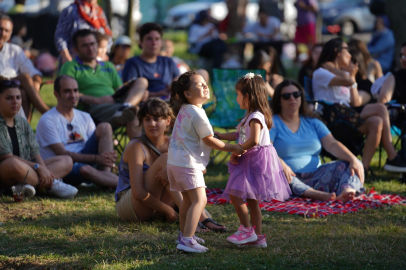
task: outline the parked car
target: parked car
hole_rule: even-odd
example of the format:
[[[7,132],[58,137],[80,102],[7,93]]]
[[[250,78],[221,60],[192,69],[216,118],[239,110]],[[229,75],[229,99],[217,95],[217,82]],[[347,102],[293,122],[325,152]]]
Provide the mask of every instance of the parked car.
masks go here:
[[[221,0],[197,0],[196,2],[192,2],[178,5],[168,10],[166,18],[164,20],[163,24],[165,28],[180,29],[186,29],[192,24],[195,19],[195,16],[201,11],[210,9],[211,15],[213,18],[219,21],[223,20],[227,15],[228,11],[225,2]],[[259,7],[256,1],[250,0],[247,6],[246,14],[248,22],[253,22],[257,20],[257,15]]]
[[[113,36],[117,36],[123,34],[125,29],[125,18],[127,14],[128,0],[115,0],[111,2],[113,15],[112,22],[111,26],[113,31]],[[28,13],[37,13],[46,8],[50,6],[50,0],[33,0],[26,0],[25,7],[25,11]],[[132,13],[132,17],[133,23],[137,24],[140,20],[141,22],[142,15],[139,10],[139,1],[135,1]],[[15,0],[0,0],[0,11],[8,12],[15,4]],[[59,0],[57,7],[57,10],[60,12],[69,5],[75,1],[73,0]],[[57,0],[51,0],[52,2]]]
[[[326,34],[332,31],[339,31],[342,35],[350,36],[357,32],[371,32],[374,28],[375,20],[375,16],[371,14],[369,6],[371,0],[322,0],[320,3],[320,10],[323,20],[323,34]]]

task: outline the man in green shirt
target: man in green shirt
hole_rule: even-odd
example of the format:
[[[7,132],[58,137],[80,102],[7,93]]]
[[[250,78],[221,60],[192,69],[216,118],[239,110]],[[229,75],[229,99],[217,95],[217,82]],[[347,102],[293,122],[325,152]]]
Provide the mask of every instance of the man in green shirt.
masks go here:
[[[123,86],[120,78],[112,63],[108,62],[102,62],[96,60],[98,46],[94,32],[87,29],[83,29],[76,32],[73,37],[74,49],[78,56],[73,60],[65,63],[61,68],[60,75],[64,74],[75,78],[79,86],[80,97],[84,104],[82,107],[77,108],[88,111],[96,123],[106,122],[111,123],[114,129],[124,125],[127,125],[127,133],[130,138],[139,135],[138,121],[136,117],[137,105],[148,97],[148,81],[143,78],[138,78],[128,84]],[[114,91],[121,86],[120,90]]]

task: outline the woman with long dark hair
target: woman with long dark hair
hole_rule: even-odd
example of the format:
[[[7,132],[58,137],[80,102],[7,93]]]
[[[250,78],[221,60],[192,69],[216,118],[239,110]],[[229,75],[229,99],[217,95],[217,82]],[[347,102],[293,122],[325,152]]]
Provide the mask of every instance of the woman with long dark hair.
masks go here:
[[[362,103],[362,99],[359,94],[355,76],[358,71],[358,66],[352,63],[348,45],[341,38],[336,38],[327,42],[324,46],[319,59],[316,69],[313,74],[313,91],[315,100],[323,100],[332,103],[338,103],[348,107],[355,107],[352,109],[359,113],[352,119],[355,128],[362,133],[367,135],[363,153],[362,161],[365,169],[368,169],[373,156],[379,144],[382,144],[388,155],[387,161],[384,167],[385,170],[396,172],[406,172],[406,164],[398,155],[392,143],[392,138],[390,128],[390,121],[387,109],[384,104],[370,104],[360,107]]]
[[[270,136],[281,160],[282,166],[294,195],[321,200],[339,199],[345,202],[354,198],[355,194],[363,191],[364,171],[361,162],[343,145],[335,139],[325,125],[318,119],[312,118],[312,114],[306,101],[303,88],[297,82],[286,80],[276,87],[274,96],[271,102],[272,109],[274,113],[273,121],[274,125],[270,132]],[[322,164],[319,157],[322,147],[341,160]]]

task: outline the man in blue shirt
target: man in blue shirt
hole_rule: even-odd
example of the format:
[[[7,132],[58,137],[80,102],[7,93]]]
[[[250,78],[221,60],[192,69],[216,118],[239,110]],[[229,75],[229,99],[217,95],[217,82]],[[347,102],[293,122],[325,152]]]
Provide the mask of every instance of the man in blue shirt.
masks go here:
[[[179,71],[172,58],[160,56],[162,41],[163,28],[159,24],[153,23],[146,23],[139,29],[140,41],[139,45],[142,50],[141,55],[133,57],[126,61],[122,74],[124,82],[134,78],[145,77],[148,81],[148,89],[150,97],[155,97],[168,98],[170,94],[169,86],[173,79],[179,76]]]

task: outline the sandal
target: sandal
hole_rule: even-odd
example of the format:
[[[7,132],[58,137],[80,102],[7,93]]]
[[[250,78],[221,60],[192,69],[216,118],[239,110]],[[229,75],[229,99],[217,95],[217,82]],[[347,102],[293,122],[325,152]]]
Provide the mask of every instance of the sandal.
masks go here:
[[[201,222],[199,222],[200,225],[200,223],[204,226],[210,230],[216,232],[216,233],[220,233],[227,232],[227,228],[226,227],[224,228],[215,229],[211,229],[207,227],[207,223],[211,222],[212,223],[218,226],[224,226],[211,219],[212,218],[208,218],[206,219]]]

